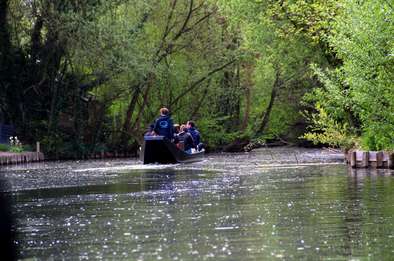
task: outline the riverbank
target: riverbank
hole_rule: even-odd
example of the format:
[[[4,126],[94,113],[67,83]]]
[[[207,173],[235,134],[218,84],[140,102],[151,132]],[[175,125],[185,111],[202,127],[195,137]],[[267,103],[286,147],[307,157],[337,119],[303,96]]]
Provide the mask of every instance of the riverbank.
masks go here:
[[[16,164],[21,163],[25,163],[43,161],[45,158],[43,153],[39,152],[24,152],[20,153],[4,152],[0,152],[0,165]]]

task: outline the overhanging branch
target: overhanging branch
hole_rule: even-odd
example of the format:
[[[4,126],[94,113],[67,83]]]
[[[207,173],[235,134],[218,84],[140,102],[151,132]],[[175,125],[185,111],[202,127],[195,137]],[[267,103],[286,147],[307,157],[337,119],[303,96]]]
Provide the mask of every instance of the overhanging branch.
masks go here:
[[[190,86],[186,89],[179,95],[174,99],[170,105],[171,108],[174,104],[175,104],[184,96],[191,91],[197,86],[206,80],[212,75],[222,70],[228,66],[234,63],[237,60],[232,60],[228,62],[221,66],[216,68],[209,72],[204,76],[190,84]]]

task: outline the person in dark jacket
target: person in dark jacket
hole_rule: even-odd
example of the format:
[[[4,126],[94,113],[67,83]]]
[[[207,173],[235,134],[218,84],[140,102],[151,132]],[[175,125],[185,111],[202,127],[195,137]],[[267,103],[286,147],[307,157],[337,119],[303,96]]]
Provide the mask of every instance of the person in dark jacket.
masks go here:
[[[177,136],[178,144],[183,144],[183,150],[188,153],[192,153],[192,148],[196,148],[192,135],[187,131],[187,129],[186,125],[181,125],[180,130],[180,131]]]
[[[199,151],[200,150],[199,147],[202,146],[201,142],[200,133],[196,128],[195,123],[192,121],[188,121],[187,124],[188,131],[191,135],[193,138],[195,144]]]
[[[155,120],[153,131],[157,135],[163,136],[171,140],[174,138],[173,127],[173,122],[169,114],[169,110],[166,108],[161,108],[160,111],[160,117]]]

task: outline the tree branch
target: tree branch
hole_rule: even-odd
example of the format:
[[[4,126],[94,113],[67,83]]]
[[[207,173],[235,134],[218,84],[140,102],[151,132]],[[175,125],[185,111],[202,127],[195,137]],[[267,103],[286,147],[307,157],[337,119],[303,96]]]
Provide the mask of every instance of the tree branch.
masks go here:
[[[196,105],[193,111],[190,115],[190,119],[194,119],[196,115],[201,107],[208,93],[209,88],[210,84],[210,80],[208,80],[206,87],[207,88],[204,88],[203,94],[201,98],[197,104]]]
[[[204,81],[217,72],[222,70],[228,66],[234,63],[237,60],[231,60],[223,65],[209,72],[204,76],[192,83],[191,84],[190,86],[174,99],[169,107],[170,107],[175,104],[185,95],[191,91],[197,86]]]
[[[161,42],[156,52],[156,56],[159,56],[160,52],[162,49],[164,45],[166,39],[169,34],[174,26],[169,27],[171,26],[170,25],[173,15],[177,2],[177,0],[173,0],[171,7],[170,13],[169,14],[167,18],[166,26],[162,37]]]
[[[190,31],[196,26],[208,18],[213,14],[214,14],[214,12],[210,12],[208,13],[195,22],[194,24],[189,27],[184,29],[183,33],[186,33]]]
[[[173,41],[175,41],[181,36],[190,20],[193,12],[193,7],[194,1],[192,0],[190,0],[189,9],[189,11],[186,17],[182,26],[176,35],[174,36]]]
[[[94,80],[88,83],[83,84],[79,85],[79,88],[83,90],[88,89],[90,89],[100,85],[110,80],[110,77],[107,76],[103,73],[101,73],[96,76],[97,78]]]
[[[148,103],[149,97],[149,92],[151,87],[152,87],[154,79],[154,75],[152,74],[150,74],[144,93],[142,97],[142,104],[141,104],[134,123],[131,128],[132,131],[138,131],[138,128],[141,121],[141,116],[145,109]]]
[[[266,109],[262,114],[261,118],[261,122],[256,132],[256,135],[259,135],[263,133],[265,129],[268,124],[270,115],[276,98],[279,90],[283,85],[283,81],[280,78],[280,72],[277,68],[276,73],[275,82],[274,82],[270,97],[269,103]]]

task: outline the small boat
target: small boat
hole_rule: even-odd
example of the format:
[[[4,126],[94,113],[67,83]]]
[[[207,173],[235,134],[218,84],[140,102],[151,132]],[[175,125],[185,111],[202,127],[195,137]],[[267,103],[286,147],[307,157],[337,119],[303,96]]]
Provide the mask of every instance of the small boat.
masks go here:
[[[140,158],[143,162],[143,164],[156,163],[164,164],[181,163],[188,163],[200,161],[204,159],[205,150],[198,151],[190,154],[180,149],[173,143],[169,140],[163,136],[144,136],[144,142],[141,148]]]

